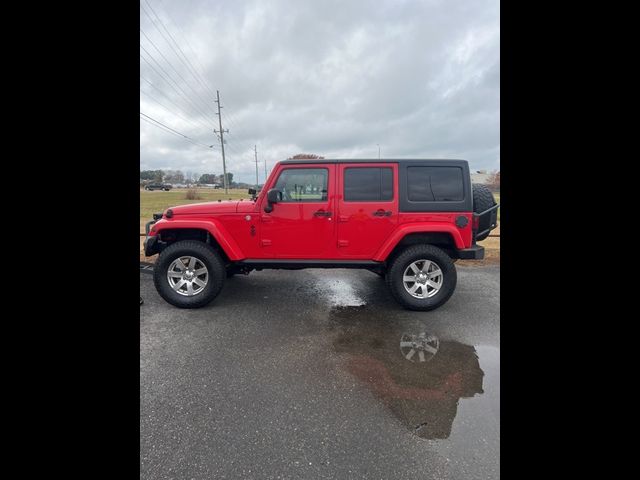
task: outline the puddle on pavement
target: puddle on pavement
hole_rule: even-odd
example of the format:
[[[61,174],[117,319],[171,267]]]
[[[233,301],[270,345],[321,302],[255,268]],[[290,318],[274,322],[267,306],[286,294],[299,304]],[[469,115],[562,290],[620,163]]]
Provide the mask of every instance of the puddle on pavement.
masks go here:
[[[349,372],[372,391],[411,432],[424,439],[445,439],[450,436],[460,399],[483,394],[483,384],[484,372],[480,367],[478,355],[474,347],[450,340],[441,339],[429,333],[418,321],[391,321],[378,309],[364,305],[352,307],[336,307],[331,310],[330,326],[334,334],[333,347],[337,352],[348,354],[346,366]]]
[[[358,294],[351,281],[346,279],[317,276],[314,289],[322,294],[331,306],[340,307],[356,307],[365,305],[365,300]]]

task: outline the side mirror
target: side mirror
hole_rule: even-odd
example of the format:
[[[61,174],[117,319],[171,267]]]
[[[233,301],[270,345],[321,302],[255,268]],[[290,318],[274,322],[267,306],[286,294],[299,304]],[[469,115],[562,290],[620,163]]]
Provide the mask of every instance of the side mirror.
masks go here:
[[[265,213],[270,213],[273,209],[273,204],[277,203],[281,200],[282,196],[282,192],[276,189],[272,189],[267,192],[267,204],[264,208]]]
[[[254,195],[257,193],[257,190],[253,188],[249,188],[248,190],[248,194],[253,196]]]

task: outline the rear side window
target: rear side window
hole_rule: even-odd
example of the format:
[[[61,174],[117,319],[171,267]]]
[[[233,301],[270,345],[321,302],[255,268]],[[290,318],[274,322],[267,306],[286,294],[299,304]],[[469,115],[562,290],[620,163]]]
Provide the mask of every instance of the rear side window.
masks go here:
[[[455,167],[420,167],[408,167],[407,172],[407,177],[408,197],[409,201],[418,202],[462,201],[464,197],[463,173],[461,168]]]
[[[346,168],[344,172],[344,201],[384,201],[393,199],[393,172],[392,168],[386,167],[380,168],[357,167],[353,168]]]

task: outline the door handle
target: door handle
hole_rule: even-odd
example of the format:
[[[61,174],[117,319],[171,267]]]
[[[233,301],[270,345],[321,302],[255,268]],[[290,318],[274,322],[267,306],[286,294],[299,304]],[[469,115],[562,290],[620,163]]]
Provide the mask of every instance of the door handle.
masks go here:
[[[374,216],[378,216],[380,217],[387,216],[387,217],[392,215],[392,211],[385,211],[382,209],[380,209],[374,212],[373,213]]]
[[[314,216],[319,217],[331,217],[332,215],[333,214],[329,211],[319,210],[314,213]]]

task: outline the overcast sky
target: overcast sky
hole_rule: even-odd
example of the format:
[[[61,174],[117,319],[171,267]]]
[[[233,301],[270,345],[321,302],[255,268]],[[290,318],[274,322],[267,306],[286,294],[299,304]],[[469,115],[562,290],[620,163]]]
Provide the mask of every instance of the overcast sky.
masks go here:
[[[234,180],[255,183],[254,143],[258,145],[259,181],[264,182],[264,160],[270,170],[274,163],[297,153],[314,153],[330,158],[378,158],[378,143],[382,158],[466,158],[473,169],[500,169],[499,111],[500,87],[499,0],[315,0],[249,0],[141,0],[140,17],[140,112],[189,137],[199,145],[144,121],[140,121],[140,169],[170,169],[201,173],[223,173],[219,140],[211,130],[218,129],[214,91],[220,90],[226,144],[227,170],[234,173]]]

